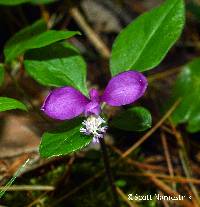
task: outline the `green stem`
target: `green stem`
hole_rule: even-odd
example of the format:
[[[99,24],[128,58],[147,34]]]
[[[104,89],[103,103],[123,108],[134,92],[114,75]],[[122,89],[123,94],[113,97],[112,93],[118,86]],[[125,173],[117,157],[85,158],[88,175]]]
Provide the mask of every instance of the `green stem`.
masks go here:
[[[114,183],[113,178],[111,171],[110,164],[107,151],[106,146],[104,139],[100,139],[100,143],[103,157],[104,162],[105,170],[108,180],[109,183],[111,188],[113,197],[114,205],[113,207],[119,207],[119,201],[117,192],[116,187]]]

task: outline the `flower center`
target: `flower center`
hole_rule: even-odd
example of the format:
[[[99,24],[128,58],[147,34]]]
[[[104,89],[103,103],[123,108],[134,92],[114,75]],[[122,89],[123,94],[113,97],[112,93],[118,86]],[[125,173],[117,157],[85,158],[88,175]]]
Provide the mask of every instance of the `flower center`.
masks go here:
[[[106,124],[106,121],[102,118],[100,116],[96,116],[92,115],[87,118],[87,119],[82,122],[83,126],[83,127],[80,128],[80,132],[84,133],[86,135],[93,135],[93,141],[94,143],[98,143],[99,142],[99,138],[103,138],[105,133],[106,133],[107,127],[105,124]]]

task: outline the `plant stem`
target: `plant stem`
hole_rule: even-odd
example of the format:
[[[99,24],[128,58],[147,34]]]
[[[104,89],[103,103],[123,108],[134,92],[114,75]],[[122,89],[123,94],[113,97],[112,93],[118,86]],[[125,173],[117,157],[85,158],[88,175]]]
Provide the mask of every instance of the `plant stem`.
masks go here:
[[[100,141],[101,148],[103,157],[105,170],[108,180],[109,183],[112,191],[114,204],[114,207],[119,207],[119,203],[118,196],[115,184],[114,183],[111,171],[110,164],[107,151],[106,146],[104,139],[99,139]]]

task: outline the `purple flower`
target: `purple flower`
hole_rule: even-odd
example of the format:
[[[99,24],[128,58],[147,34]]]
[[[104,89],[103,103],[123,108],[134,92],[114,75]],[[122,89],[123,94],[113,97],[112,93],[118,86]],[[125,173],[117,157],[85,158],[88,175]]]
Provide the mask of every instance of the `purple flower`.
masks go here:
[[[106,130],[105,121],[99,116],[101,112],[101,104],[104,102],[111,106],[120,106],[129,104],[134,102],[141,97],[144,93],[147,87],[147,79],[140,72],[134,71],[128,71],[119,74],[112,78],[109,82],[102,96],[98,92],[96,89],[91,89],[89,92],[89,98],[85,96],[79,91],[73,88],[68,86],[55,89],[48,95],[41,109],[45,114],[54,119],[61,120],[68,120],[78,116],[83,113],[88,119],[83,122],[84,127],[80,131],[88,135],[93,134],[93,141],[98,141],[98,138],[102,138]]]

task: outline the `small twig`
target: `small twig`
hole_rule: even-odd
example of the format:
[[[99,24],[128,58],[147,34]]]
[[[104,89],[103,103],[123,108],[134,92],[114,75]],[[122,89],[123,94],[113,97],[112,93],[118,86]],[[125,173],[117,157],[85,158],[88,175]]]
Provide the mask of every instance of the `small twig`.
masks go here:
[[[164,157],[160,155],[154,155],[144,158],[144,162],[149,164],[154,163],[160,162],[164,161]]]
[[[97,50],[101,55],[101,56],[105,58],[109,58],[110,56],[110,51],[106,45],[101,39],[88,24],[79,10],[80,9],[73,7],[70,11],[71,15],[86,34],[88,38]]]
[[[158,187],[163,191],[169,195],[172,196],[179,197],[180,195],[180,194],[173,190],[167,185],[163,183],[163,182],[158,179],[154,177],[150,177],[150,180]],[[182,206],[187,207],[193,207],[193,203],[192,203],[187,199],[186,198],[182,200],[177,200],[177,202],[181,203]]]
[[[6,189],[6,191],[54,191],[55,187],[54,189],[54,186],[48,186],[34,185],[36,186],[32,185],[13,185]],[[0,186],[0,190],[4,190],[5,188],[5,186]]]
[[[163,191],[169,195],[174,196],[179,196],[180,194],[169,187],[169,186],[165,184],[154,176],[150,176],[149,179]],[[178,202],[179,202],[183,205],[181,206],[187,207],[191,207],[194,205],[187,199],[183,199],[185,200],[178,200]],[[128,164],[128,160],[132,160],[129,158],[125,158],[127,159],[122,159],[125,160]],[[122,157],[123,154],[121,152],[120,156]],[[120,149],[119,152],[120,154]],[[118,161],[120,160],[119,158]]]
[[[192,178],[183,177],[177,176],[172,177],[164,174],[148,173],[125,173],[121,172],[123,173],[118,172],[122,175],[131,176],[137,176],[152,177],[160,178],[165,180],[168,181],[179,183],[190,183],[190,182],[197,185],[200,185],[200,180]],[[127,162],[128,164],[128,161]]]
[[[123,191],[118,187],[116,189],[118,194],[120,195],[122,199],[126,202],[129,207],[138,207],[138,206],[135,202],[128,200],[127,195],[125,195]]]
[[[170,207],[168,203],[167,204],[167,200],[166,202],[163,198],[161,201],[162,201],[164,207]],[[158,193],[162,196],[163,196],[165,195],[161,192],[163,191],[158,191]]]
[[[132,174],[131,175],[130,173],[125,175],[129,175],[138,176],[157,177],[162,178],[167,180],[171,180],[172,182],[187,183],[191,182],[192,183],[200,185],[200,180],[192,178],[183,177],[177,176],[172,177],[164,174],[148,173],[136,173]],[[162,168],[158,166],[151,165],[137,162],[130,158],[127,158],[125,159],[128,164],[132,164],[137,167],[144,170],[159,170],[163,171],[163,168]],[[122,154],[121,150],[120,150],[115,147],[110,146],[118,155],[122,156]],[[124,172],[123,174],[125,174]]]
[[[9,152],[4,153],[6,154],[1,154],[0,157],[0,159],[12,158],[15,157],[20,156],[24,154],[34,153],[38,153],[38,147],[31,147],[33,148],[19,149],[15,149],[15,151]]]
[[[162,125],[161,128],[162,130],[172,135],[173,135],[173,133],[171,129],[164,125]]]
[[[171,124],[174,135],[177,140],[177,142],[180,147],[179,152],[179,156],[182,164],[183,170],[186,176],[186,177],[191,178],[192,176],[192,171],[189,163],[189,159],[187,153],[181,133],[178,131],[171,120],[172,119],[169,119]],[[193,202],[197,201],[196,202],[198,203],[197,206],[200,205],[200,201],[197,189],[196,188],[193,184],[194,183],[189,183],[189,185],[195,197],[195,199],[193,199]]]
[[[153,164],[142,163],[129,158],[126,158],[126,162],[140,169],[147,170],[154,170],[159,171],[166,172],[166,169],[164,167],[160,166],[152,165]],[[119,150],[119,149],[112,145],[108,145],[114,152],[121,156],[122,154],[121,150]]]
[[[11,186],[18,176],[20,176],[20,175],[31,161],[30,159],[27,159],[19,169],[14,173],[13,177],[9,180],[5,186],[4,185],[0,191],[0,198],[2,198],[5,193]]]
[[[179,70],[183,67],[177,67],[175,68],[174,68],[167,70],[154,74],[148,76],[148,82],[152,82],[156,80],[163,79],[174,74],[176,74],[181,71]]]
[[[116,186],[115,186],[111,171],[110,166],[110,164],[107,151],[106,146],[104,139],[100,139],[100,143],[103,157],[104,162],[105,170],[108,180],[109,184],[110,184],[113,196],[114,204],[115,207],[118,207],[119,205],[118,194],[117,196]]]
[[[47,191],[45,192],[38,197],[32,202],[26,206],[24,207],[31,207],[40,202],[40,200],[50,192],[52,191]]]
[[[165,156],[168,168],[169,173],[172,178],[174,177],[174,172],[172,162],[170,156],[168,145],[165,134],[163,133],[165,132],[161,132],[161,140],[163,145],[164,151]],[[176,185],[174,183],[172,186],[174,190],[176,189]]]
[[[45,6],[46,5],[40,4],[39,6],[41,14],[41,15],[47,24],[47,27],[50,28],[49,25],[50,15],[48,11]]]
[[[178,99],[171,107],[166,113],[153,128],[152,128],[140,139],[128,149],[128,150],[123,153],[122,158],[125,158],[126,157],[131,153],[145,141],[161,126],[168,117],[169,117],[179,104],[180,103],[180,99]]]

